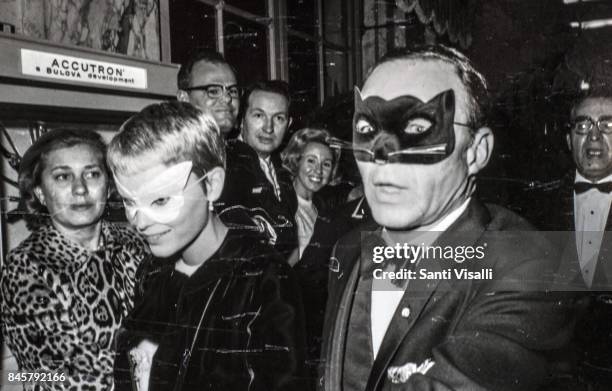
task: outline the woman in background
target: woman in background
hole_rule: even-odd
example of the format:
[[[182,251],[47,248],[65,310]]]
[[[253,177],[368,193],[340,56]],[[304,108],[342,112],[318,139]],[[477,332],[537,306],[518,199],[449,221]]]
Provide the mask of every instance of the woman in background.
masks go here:
[[[90,131],[62,129],[47,132],[29,148],[20,163],[18,180],[21,198],[28,210],[27,219],[32,231],[29,237],[9,253],[3,266],[0,287],[0,300],[2,333],[10,350],[15,356],[20,371],[58,374],[58,382],[38,382],[41,388],[63,390],[71,389],[108,390],[112,388],[112,374],[114,355],[113,343],[115,332],[132,307],[137,266],[148,255],[145,243],[131,230],[107,222],[102,219],[109,190],[109,177],[105,162],[105,144],[98,134]]]
[[[298,233],[299,248],[295,250],[289,262],[297,273],[303,294],[306,325],[309,366],[311,370],[311,376],[316,377],[317,360],[319,359],[325,306],[327,298],[327,279],[329,268],[329,259],[341,227],[336,227],[331,221],[332,206],[342,203],[330,198],[338,195],[326,191],[328,197],[322,197],[321,192],[334,178],[340,153],[329,145],[330,134],[324,129],[305,128],[294,133],[281,155],[284,167],[293,175],[293,185],[297,196],[298,206],[295,217]]]

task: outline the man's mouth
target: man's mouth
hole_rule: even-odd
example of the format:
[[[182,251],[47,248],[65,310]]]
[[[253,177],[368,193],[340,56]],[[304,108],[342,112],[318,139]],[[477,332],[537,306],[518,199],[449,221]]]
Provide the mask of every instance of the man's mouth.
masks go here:
[[[274,142],[274,138],[272,137],[262,136],[258,136],[257,138],[261,143],[266,144],[270,144]]]
[[[590,159],[595,159],[599,158],[603,156],[603,149],[587,148],[585,152],[586,152],[586,157]]]
[[[216,108],[218,109],[214,109],[214,113],[219,115],[226,116],[233,116],[234,114],[234,110],[230,108]]]
[[[69,207],[73,210],[86,210],[91,208],[96,204],[90,203],[76,203],[78,204],[73,204]]]
[[[395,195],[400,193],[407,188],[404,187],[391,182],[380,181],[373,183],[376,192],[382,195]]]

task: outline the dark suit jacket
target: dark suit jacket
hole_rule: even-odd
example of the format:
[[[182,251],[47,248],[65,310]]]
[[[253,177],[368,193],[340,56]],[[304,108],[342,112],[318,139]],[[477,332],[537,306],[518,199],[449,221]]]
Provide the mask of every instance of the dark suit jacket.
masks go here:
[[[116,390],[131,390],[127,359],[127,352],[145,338],[158,343],[159,347],[153,358],[150,390],[221,390],[225,391],[260,390],[302,390],[304,382],[303,362],[304,338],[302,300],[293,272],[271,247],[261,244],[249,235],[245,236],[238,230],[230,230],[221,247],[189,277],[175,271],[173,262],[159,260],[159,264],[149,269],[139,283],[144,294],[137,298],[135,308],[123,324],[124,330],[118,336],[118,352],[115,364]],[[191,347],[191,355],[186,354]]]
[[[571,345],[564,359],[571,375],[577,381],[568,390],[605,390],[612,389],[612,339],[609,332],[612,319],[612,231],[612,207],[607,221],[595,273],[590,291],[582,294],[583,301]],[[546,199],[552,200],[543,228],[553,231],[568,231],[565,235],[560,232],[550,237],[557,237],[557,245],[562,250],[560,267],[555,276],[555,282],[558,289],[579,290],[588,290],[581,274],[574,233],[575,228],[574,211],[574,195],[573,186],[575,179],[575,172],[571,171],[564,176],[557,187],[549,189],[549,194]]]
[[[223,216],[232,216],[232,208],[239,206],[246,208],[251,216],[261,216],[269,222],[274,231],[271,235],[276,237],[274,248],[286,257],[297,247],[297,233],[294,218],[297,208],[297,201],[289,173],[283,169],[277,155],[272,155],[272,162],[274,166],[281,191],[281,201],[276,198],[273,187],[260,167],[258,155],[250,146],[239,140],[228,140],[227,145],[227,164],[225,184],[222,194],[216,205],[222,219],[227,224],[231,226],[235,222],[230,218],[228,222]]]
[[[574,289],[580,288],[580,285],[584,285],[577,256],[576,241],[573,233],[575,229],[574,210],[574,195],[573,186],[576,175],[572,172],[566,174],[559,183],[558,187],[551,189],[548,199],[552,201],[547,217],[543,225],[544,229],[551,231],[568,231],[568,235],[557,234],[550,237],[556,237],[559,247],[563,249],[562,260],[557,276],[557,282],[570,284],[569,288]],[[603,238],[593,281],[592,290],[612,291],[612,232],[607,232]],[[607,218],[605,230],[612,231],[612,207]]]
[[[459,219],[435,241],[439,245],[486,245],[485,258],[477,262],[444,264],[432,259],[427,260],[430,270],[443,267],[493,268],[494,280],[451,281],[447,280],[411,280],[389,326],[368,378],[366,390],[535,390],[546,382],[550,370],[545,355],[563,346],[570,337],[573,325],[574,298],[561,293],[545,291],[548,278],[557,265],[546,253],[550,250],[538,235],[526,221],[505,209],[495,206],[485,206],[474,199]],[[326,391],[342,391],[344,347],[352,341],[346,341],[347,323],[359,274],[360,232],[352,232],[338,242],[333,256],[338,260],[337,267],[330,275],[330,284],[324,332],[323,356],[325,360],[322,383]],[[388,377],[388,369],[411,363],[420,364],[431,358],[436,364],[424,375],[415,373],[403,384],[393,384]]]

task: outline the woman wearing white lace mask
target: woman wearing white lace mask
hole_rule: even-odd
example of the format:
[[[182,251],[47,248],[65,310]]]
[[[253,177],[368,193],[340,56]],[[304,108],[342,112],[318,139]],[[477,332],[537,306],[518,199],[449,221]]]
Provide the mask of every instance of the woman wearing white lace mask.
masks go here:
[[[169,102],[149,106],[126,122],[109,146],[108,160],[125,207],[128,220],[145,238],[159,261],[141,280],[142,297],[125,323],[125,333],[119,341],[120,354],[114,367],[117,389],[129,389],[132,381],[141,390],[198,390],[205,386],[235,390],[246,389],[250,384],[253,389],[279,389],[296,384],[303,346],[301,342],[302,313],[291,271],[271,248],[236,230],[229,230],[217,216],[212,205],[223,189],[225,170],[224,144],[215,121],[189,104],[181,102]],[[285,322],[270,322],[270,316],[283,318]],[[222,352],[235,349],[240,353],[229,355]],[[273,289],[263,289],[271,281]],[[275,349],[279,344],[287,349]],[[132,370],[127,370],[131,358]]]

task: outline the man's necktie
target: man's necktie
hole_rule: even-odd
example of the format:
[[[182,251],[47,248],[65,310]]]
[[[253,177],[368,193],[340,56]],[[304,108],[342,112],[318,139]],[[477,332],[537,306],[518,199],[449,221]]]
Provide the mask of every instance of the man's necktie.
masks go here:
[[[608,193],[612,192],[612,182],[595,183],[581,182],[576,182],[574,185],[574,190],[576,194],[580,194],[585,192],[591,189],[596,189],[603,193]]]

